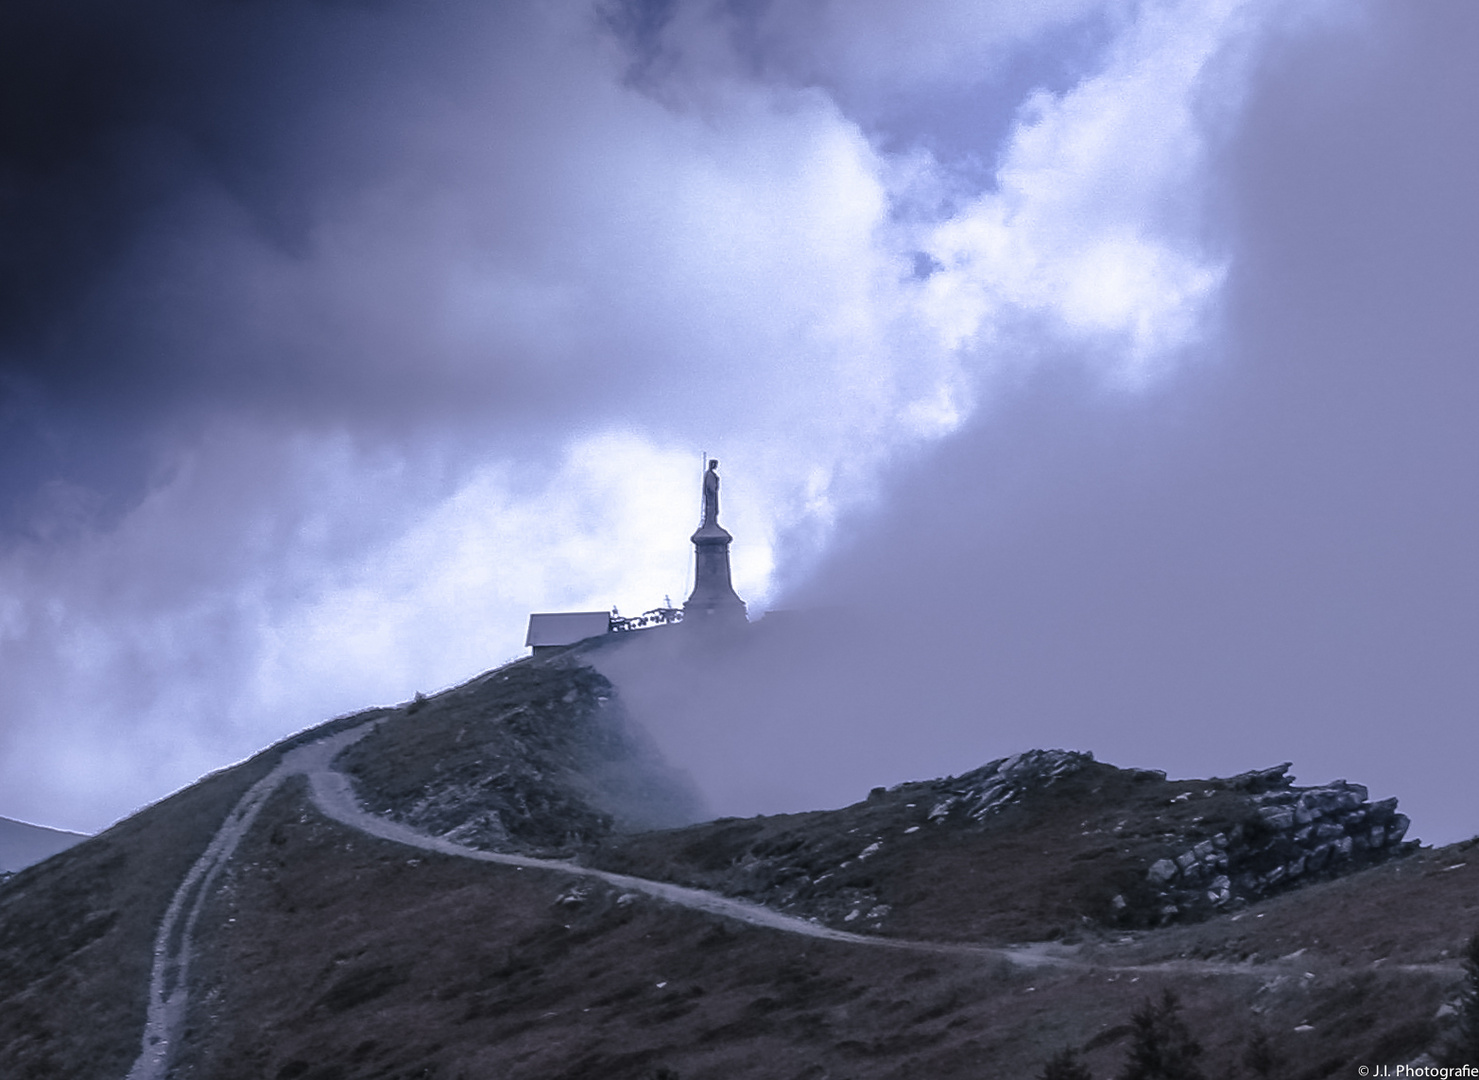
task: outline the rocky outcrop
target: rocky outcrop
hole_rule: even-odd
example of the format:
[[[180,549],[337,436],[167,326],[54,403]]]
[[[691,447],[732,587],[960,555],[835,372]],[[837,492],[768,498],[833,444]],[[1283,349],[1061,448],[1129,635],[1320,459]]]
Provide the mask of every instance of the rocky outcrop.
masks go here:
[[[606,868],[723,892],[841,928],[876,933],[910,933],[913,925],[950,926],[958,936],[995,935],[1016,941],[1069,936],[1095,926],[1138,929],[1205,918],[1311,881],[1342,875],[1411,852],[1417,845],[1405,840],[1408,824],[1392,799],[1371,803],[1363,786],[1339,781],[1318,787],[1293,787],[1288,764],[1226,779],[1170,780],[1158,770],[1116,768],[1075,750],[1033,750],[989,763],[959,776],[874,788],[864,801],[832,811],[716,821],[668,833],[650,833],[606,845],[590,856]],[[955,899],[964,888],[974,901]]]
[[[1101,772],[1121,772],[1095,763],[1092,753],[1058,750],[1033,750],[997,760],[959,776],[874,788],[865,801],[834,811],[744,819],[723,819],[666,836],[656,834],[608,847],[592,857],[607,868],[713,889],[843,929],[870,933],[886,930],[894,909],[890,885],[927,844],[955,835],[977,835],[988,829],[998,829],[1016,811],[1043,797],[1056,798],[1066,782]]]
[[[665,764],[648,738],[627,716],[608,681],[592,668],[557,658],[512,664],[450,691],[416,700],[390,714],[380,727],[346,753],[339,766],[355,778],[358,797],[367,808],[424,832],[485,850],[567,856],[615,832],[670,826],[701,818],[700,802],[688,779]]]
[[[1033,750],[997,760],[961,776],[932,782],[940,796],[929,811],[928,819],[933,822],[949,819],[979,822],[1022,799],[1029,792],[1049,788],[1057,781],[1078,772],[1094,762],[1093,753],[1059,750]]]
[[[1286,764],[1216,782],[1228,789],[1246,794],[1246,811],[1242,819],[1150,864],[1146,877],[1156,896],[1161,921],[1235,907],[1314,879],[1341,875],[1415,850],[1416,842],[1404,842],[1410,819],[1396,810],[1396,798],[1369,803],[1367,787],[1338,780],[1320,787],[1294,787]]]
[[[864,801],[835,811],[718,821],[669,832],[661,828],[697,818],[697,799],[627,718],[608,679],[576,661],[519,663],[396,711],[342,760],[366,807],[428,833],[484,849],[577,857],[609,869],[720,891],[841,928],[888,933],[903,920],[901,909],[923,910],[952,874],[976,880],[983,908],[1010,897],[1016,880],[1034,880],[1042,890],[1013,925],[959,904],[948,916],[967,933],[976,926],[1011,935],[1075,933],[1090,925],[1140,928],[1205,918],[1313,880],[1341,875],[1412,851],[1395,798],[1372,803],[1364,786],[1338,781],[1319,787],[1294,787],[1287,764],[1226,779],[1170,781],[1158,770],[1114,768],[1076,750],[1033,750],[996,760],[962,775],[874,789]]]

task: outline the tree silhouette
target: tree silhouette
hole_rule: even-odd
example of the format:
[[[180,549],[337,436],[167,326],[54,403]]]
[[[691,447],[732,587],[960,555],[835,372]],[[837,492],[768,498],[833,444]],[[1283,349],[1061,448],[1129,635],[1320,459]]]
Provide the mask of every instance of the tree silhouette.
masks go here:
[[[1281,1064],[1281,1059],[1274,1049],[1266,1031],[1260,1028],[1250,1038],[1243,1057],[1243,1063],[1255,1076],[1262,1078],[1272,1077]]]
[[[1037,1080],[1092,1080],[1092,1076],[1080,1059],[1076,1050],[1065,1047],[1048,1060]]]
[[[1195,1061],[1203,1052],[1201,1045],[1192,1037],[1180,1015],[1180,1003],[1174,993],[1167,988],[1159,1002],[1147,1001],[1131,1015],[1132,1036],[1125,1065],[1118,1080],[1206,1080]]]
[[[1437,1055],[1439,1065],[1451,1068],[1466,1065],[1479,1066],[1479,931],[1468,940],[1463,955],[1466,974],[1458,1005],[1455,1027]]]

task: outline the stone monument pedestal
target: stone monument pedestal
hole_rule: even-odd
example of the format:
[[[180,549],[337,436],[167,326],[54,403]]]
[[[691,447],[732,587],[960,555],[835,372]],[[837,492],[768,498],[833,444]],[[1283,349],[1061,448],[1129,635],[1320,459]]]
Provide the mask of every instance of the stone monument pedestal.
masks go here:
[[[732,588],[728,549],[733,537],[717,523],[703,525],[691,538],[696,550],[695,588],[684,605],[684,624],[719,625],[742,624],[747,621],[745,605]]]
[[[719,498],[718,460],[710,459],[703,480],[703,517],[701,525],[691,538],[696,550],[695,588],[684,606],[684,623],[711,626],[747,623],[745,605],[732,588],[728,549],[733,537],[718,524]]]

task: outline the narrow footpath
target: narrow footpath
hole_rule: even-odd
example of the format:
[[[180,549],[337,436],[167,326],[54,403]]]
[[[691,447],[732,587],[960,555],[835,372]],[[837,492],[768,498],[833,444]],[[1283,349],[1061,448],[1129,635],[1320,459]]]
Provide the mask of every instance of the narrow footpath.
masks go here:
[[[333,757],[371,732],[376,722],[370,722],[287,751],[278,765],[245,793],[229,813],[207,847],[191,867],[171,900],[155,938],[149,985],[147,1012],[140,1053],[125,1080],[166,1080],[171,1050],[183,1025],[188,997],[188,975],[197,920],[220,874],[255,821],[263,805],[284,781],[295,775],[315,775],[329,770]]]
[[[1182,972],[1267,979],[1290,966],[1284,964],[1175,960],[1146,964],[1110,964],[1079,959],[1076,947],[1047,942],[1005,947],[866,936],[837,930],[752,903],[693,888],[594,869],[567,861],[485,851],[416,831],[400,823],[367,812],[359,804],[349,778],[332,767],[337,755],[372,732],[378,719],[289,750],[278,765],[243,795],[175,892],[156,936],[150,979],[147,1016],[140,1054],[125,1080],[167,1080],[171,1053],[186,1016],[189,967],[197,920],[217,880],[269,797],[291,776],[307,777],[312,802],[325,816],[361,833],[415,848],[493,864],[554,872],[597,880],[611,886],[718,917],[806,937],[871,947],[1004,960],[1018,967],[1093,970],[1118,973]],[[1448,964],[1404,965],[1415,974],[1458,975],[1457,961]]]

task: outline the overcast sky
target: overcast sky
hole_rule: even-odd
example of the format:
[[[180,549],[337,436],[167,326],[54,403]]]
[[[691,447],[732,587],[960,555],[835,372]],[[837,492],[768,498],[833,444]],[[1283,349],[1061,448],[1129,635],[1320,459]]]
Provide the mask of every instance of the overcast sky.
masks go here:
[[[720,457],[737,588],[756,615],[770,607],[852,612],[807,647],[746,653],[712,711],[635,679],[633,706],[724,814],[838,805],[879,784],[957,771],[1036,745],[1086,749],[1113,763],[1220,776],[1292,759],[1302,783],[1347,777],[1400,800],[1427,841],[1474,835],[1479,695],[1479,8],[1465,0],[1019,0],[577,0],[533,4],[460,0],[21,0],[0,15],[0,815],[89,831],[323,717],[453,684],[520,653],[528,611],[653,607],[686,594],[703,454]]]

